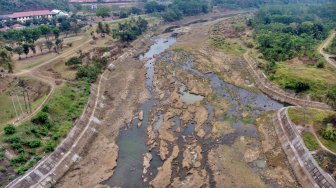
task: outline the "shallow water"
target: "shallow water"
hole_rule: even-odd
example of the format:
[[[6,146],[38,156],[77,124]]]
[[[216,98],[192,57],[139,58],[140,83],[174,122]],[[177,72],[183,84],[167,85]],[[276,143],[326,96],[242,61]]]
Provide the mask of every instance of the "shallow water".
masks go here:
[[[146,58],[150,59],[144,64],[147,69],[146,82],[146,86],[151,94],[151,98],[141,105],[140,110],[144,111],[144,117],[140,128],[137,127],[139,121],[138,117],[134,119],[129,129],[121,130],[117,140],[117,144],[119,147],[119,151],[116,169],[112,177],[102,183],[108,185],[111,187],[123,187],[127,188],[144,187],[148,187],[148,182],[144,182],[142,177],[143,173],[143,158],[145,153],[149,152],[147,145],[147,138],[146,129],[150,112],[156,102],[155,98],[155,92],[153,84],[154,74],[154,68],[155,60],[154,56],[161,53],[177,41],[175,38],[169,37],[171,38],[162,38],[154,39],[155,43],[150,48],[144,55],[140,57],[140,60]],[[151,162],[151,167],[147,174],[150,179],[157,173],[157,167],[162,166],[162,161],[155,151],[151,152],[153,158]]]
[[[204,98],[204,97],[200,95],[192,94],[188,91],[184,85],[182,85],[180,89],[180,97],[182,101],[189,105],[194,104],[196,102],[202,101]]]

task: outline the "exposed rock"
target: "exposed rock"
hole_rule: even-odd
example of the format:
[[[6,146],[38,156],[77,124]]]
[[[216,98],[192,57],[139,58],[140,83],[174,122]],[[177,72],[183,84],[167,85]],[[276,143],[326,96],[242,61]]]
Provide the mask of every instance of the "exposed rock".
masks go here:
[[[164,121],[159,130],[160,138],[161,139],[171,142],[175,141],[177,139],[174,135],[171,130],[168,130],[171,128],[171,124],[172,123]]]
[[[182,188],[180,187],[187,188],[194,188],[209,187],[209,179],[205,169],[200,170],[202,171],[197,171],[194,169],[192,169],[192,170],[188,172],[188,176],[182,181],[178,178],[174,178],[173,183],[172,181],[171,187]]]
[[[207,121],[208,115],[207,109],[203,106],[199,106],[201,107],[196,108],[195,116],[194,120],[196,121],[197,125],[196,129],[200,128],[203,124]]]
[[[171,156],[165,161],[162,167],[158,168],[158,173],[156,177],[150,182],[150,186],[156,188],[161,188],[168,187],[171,182],[170,182],[172,170],[172,161],[178,156],[179,150],[178,146],[174,146]]]
[[[169,152],[168,147],[168,145],[166,141],[162,140],[160,140],[160,152],[159,152],[161,160],[165,160]]]
[[[144,158],[143,167],[144,165],[143,173],[144,175],[147,174],[147,169],[148,169],[150,165],[150,161],[152,160],[152,155],[150,153],[146,153],[145,155],[144,153]]]
[[[144,115],[143,111],[140,111],[139,114],[139,120],[142,121],[144,116]]]
[[[244,154],[244,158],[246,162],[251,162],[258,159],[259,157],[260,151],[257,149],[247,149]]]
[[[201,152],[202,154],[202,150],[201,146],[200,146],[195,143],[194,144],[186,146],[186,147],[183,153],[183,161],[182,166],[185,168],[189,169],[192,167],[200,167],[202,158]]]
[[[198,135],[201,139],[202,138],[207,134],[205,132],[202,128],[197,131],[197,137]]]

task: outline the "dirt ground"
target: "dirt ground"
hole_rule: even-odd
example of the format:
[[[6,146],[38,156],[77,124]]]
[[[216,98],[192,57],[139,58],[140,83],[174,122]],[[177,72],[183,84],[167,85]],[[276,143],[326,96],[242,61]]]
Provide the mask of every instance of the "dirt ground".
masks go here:
[[[98,118],[102,121],[101,127],[97,130],[99,134],[88,147],[82,155],[80,162],[73,166],[56,185],[56,187],[99,187],[103,185],[98,184],[112,176],[113,170],[116,166],[116,162],[118,155],[118,147],[115,142],[120,128],[129,124],[139,104],[143,102],[148,96],[147,91],[144,86],[145,76],[145,69],[142,63],[134,59],[133,56],[127,56],[126,59],[114,61],[115,66],[114,70],[110,72],[104,84],[104,94],[100,104],[100,109],[102,112]],[[134,48],[139,48],[139,46],[135,46]],[[143,45],[140,41],[139,45]]]

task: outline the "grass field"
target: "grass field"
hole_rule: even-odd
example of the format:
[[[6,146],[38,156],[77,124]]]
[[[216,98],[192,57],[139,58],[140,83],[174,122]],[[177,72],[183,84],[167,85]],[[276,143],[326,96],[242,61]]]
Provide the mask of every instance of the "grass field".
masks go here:
[[[304,142],[306,146],[310,151],[314,151],[319,149],[320,147],[320,146],[318,142],[312,133],[308,132],[304,132],[302,135]]]
[[[282,87],[285,87],[287,82],[289,82],[292,80],[298,80],[310,84],[310,89],[305,92],[310,95],[314,99],[323,100],[329,88],[336,85],[336,69],[332,68],[329,64],[325,64],[325,68],[316,68],[315,66],[302,64],[303,63],[287,63],[283,62],[281,63],[277,63],[277,68],[275,74],[271,77],[273,81]]]

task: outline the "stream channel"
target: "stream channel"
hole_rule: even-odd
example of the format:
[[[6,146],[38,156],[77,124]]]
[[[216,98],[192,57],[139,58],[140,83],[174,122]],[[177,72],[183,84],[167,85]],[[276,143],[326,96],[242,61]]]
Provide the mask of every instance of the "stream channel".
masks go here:
[[[180,67],[185,71],[209,80],[212,88],[216,93],[217,97],[227,100],[230,104],[230,108],[226,117],[235,117],[232,121],[232,128],[234,128],[234,133],[224,136],[216,140],[209,140],[203,139],[203,151],[205,156],[207,151],[219,144],[231,144],[238,136],[250,136],[258,138],[258,134],[254,125],[246,126],[246,122],[243,122],[241,114],[242,109],[247,110],[251,113],[251,118],[255,119],[259,115],[263,112],[280,108],[284,105],[273,100],[267,96],[261,93],[254,93],[228,83],[222,80],[215,73],[208,73],[204,74],[193,68],[193,60],[189,60],[183,64],[174,62],[171,59],[174,52],[163,52],[176,42],[176,38],[172,37],[167,37],[159,36],[153,39],[155,42],[145,54],[139,60],[148,60],[145,65],[147,71],[146,82],[146,86],[150,93],[150,98],[141,105],[139,112],[143,110],[143,118],[141,127],[138,128],[139,117],[134,117],[130,126],[126,129],[122,129],[117,139],[117,144],[119,147],[119,153],[117,162],[117,166],[112,177],[102,183],[113,187],[123,187],[127,188],[140,187],[148,187],[148,183],[156,176],[158,167],[162,166],[163,163],[156,151],[151,150],[152,157],[146,178],[146,183],[143,179],[143,168],[144,154],[150,152],[147,143],[147,137],[146,130],[152,108],[160,102],[155,99],[156,95],[153,84],[155,59],[159,58]],[[195,101],[201,101],[204,97],[190,94],[183,85],[180,90],[182,100],[188,104],[192,104]],[[208,119],[214,119],[214,109],[212,105],[207,103],[206,107],[209,113]],[[163,120],[162,115],[158,114],[157,122],[154,123],[154,129],[158,129]],[[194,130],[192,123],[185,129],[183,134],[190,135]],[[177,116],[176,121],[180,121]],[[223,117],[223,121],[227,118]]]

